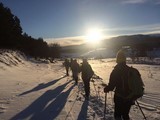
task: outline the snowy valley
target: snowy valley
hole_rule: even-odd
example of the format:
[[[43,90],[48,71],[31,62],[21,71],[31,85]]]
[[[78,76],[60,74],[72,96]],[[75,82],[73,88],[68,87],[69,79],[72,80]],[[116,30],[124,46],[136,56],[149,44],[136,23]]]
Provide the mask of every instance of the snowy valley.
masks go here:
[[[91,84],[91,94],[89,102],[84,99],[84,95],[83,84],[79,75],[78,85],[74,85],[74,81],[73,81],[71,76],[65,76],[65,70],[62,64],[64,62],[61,60],[54,60],[53,64],[48,61],[44,60],[37,60],[27,57],[20,52],[10,51],[1,51],[0,54],[0,120],[103,120],[104,116],[104,110],[105,94],[103,93],[104,83],[108,84],[109,76],[115,65],[115,58],[102,59],[98,60],[89,60],[89,62],[93,68],[94,71],[97,76],[92,79]],[[140,72],[142,77],[145,84],[145,95],[140,99],[138,101],[144,113],[148,120],[159,120],[160,118],[160,65],[136,64],[132,64],[129,60],[127,65],[137,68]],[[111,92],[107,94],[107,110],[105,116],[106,120],[113,120],[113,109],[114,105],[113,98],[114,93]],[[132,120],[143,120],[143,116],[137,105],[133,105],[130,114]],[[158,58],[156,61],[158,64],[160,61]],[[77,61],[81,64],[81,59]]]

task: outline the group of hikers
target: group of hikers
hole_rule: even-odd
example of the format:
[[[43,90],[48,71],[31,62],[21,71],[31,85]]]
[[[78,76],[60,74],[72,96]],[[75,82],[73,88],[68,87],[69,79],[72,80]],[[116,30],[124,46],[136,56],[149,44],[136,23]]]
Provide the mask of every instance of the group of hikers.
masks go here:
[[[90,80],[94,73],[91,66],[88,62],[87,59],[83,59],[83,61],[80,66],[79,63],[78,64],[77,59],[74,59],[73,61],[72,57],[70,63],[68,59],[65,59],[64,65],[66,70],[66,75],[69,76],[69,69],[71,69],[73,80],[75,80],[75,85],[77,85],[78,81],[78,73],[79,75],[80,71],[82,76],[81,77],[83,81],[84,85],[85,93],[85,97],[88,101],[90,93]]]
[[[130,120],[129,116],[129,112],[131,108],[132,104],[133,106],[135,101],[139,97],[131,96],[131,91],[128,85],[129,74],[131,67],[129,67],[126,63],[126,58],[125,54],[123,50],[119,50],[116,56],[116,65],[112,71],[110,75],[108,86],[107,84],[104,89],[104,93],[106,94],[110,91],[114,91],[114,116],[115,120]],[[66,69],[66,73],[67,77],[69,74],[68,72],[69,68],[70,68],[72,72],[72,76],[75,81],[75,84],[77,84],[78,80],[78,75],[81,71],[81,77],[83,81],[84,85],[85,94],[85,98],[88,100],[89,99],[90,91],[90,80],[92,77],[94,73],[91,66],[88,62],[87,59],[83,59],[83,62],[79,65],[76,59],[71,59],[71,62],[68,62],[70,61],[66,59],[64,63],[64,65]],[[137,69],[136,71],[137,73],[139,78],[141,78],[140,74]],[[142,86],[144,86],[143,82],[142,81]]]

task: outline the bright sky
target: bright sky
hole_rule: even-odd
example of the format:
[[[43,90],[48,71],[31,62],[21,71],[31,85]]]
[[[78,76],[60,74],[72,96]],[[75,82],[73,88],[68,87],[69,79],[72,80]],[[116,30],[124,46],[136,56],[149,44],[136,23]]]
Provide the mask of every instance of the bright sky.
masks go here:
[[[35,38],[41,37],[45,39],[50,38],[54,38],[55,39],[60,38],[71,37],[84,36],[87,32],[88,29],[96,28],[100,28],[104,35],[109,37],[110,36],[114,36],[131,34],[148,33],[160,33],[160,0],[0,0],[3,4],[11,9],[13,14],[17,16],[20,20],[23,31]]]

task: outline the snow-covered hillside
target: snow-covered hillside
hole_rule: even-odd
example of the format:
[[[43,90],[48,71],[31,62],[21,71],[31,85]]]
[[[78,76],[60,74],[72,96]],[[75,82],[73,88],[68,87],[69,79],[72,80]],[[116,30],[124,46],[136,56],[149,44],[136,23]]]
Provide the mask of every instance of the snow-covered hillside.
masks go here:
[[[93,58],[98,59],[96,58],[100,59],[98,58],[102,59],[109,58],[114,58],[116,55],[117,51],[112,50],[105,48],[99,48],[92,50],[82,54],[83,53],[62,53],[61,56],[64,57],[79,58]],[[151,51],[146,51],[146,56],[149,56],[147,57],[153,59],[151,60],[155,59],[160,58],[160,49],[156,48]],[[129,57],[131,57],[131,54],[133,54],[131,49],[126,49],[126,55]]]
[[[89,62],[93,68],[97,76],[93,78],[93,80],[91,83],[91,96],[89,101],[85,101],[84,96],[83,84],[80,77],[78,85],[74,85],[74,81],[72,80],[71,76],[67,77],[65,75],[65,70],[61,63],[64,61],[57,60],[53,63],[46,61],[37,61],[33,59],[25,57],[24,55],[19,52],[9,51],[1,51],[0,54],[0,120],[54,120],[52,119],[61,120],[99,120],[103,119],[104,115],[103,113],[104,109],[104,96],[102,83],[108,83],[109,75],[115,65],[115,59],[90,60]],[[160,118],[160,79],[160,65],[132,64],[128,64],[133,66],[139,70],[141,74],[145,84],[145,94],[143,98],[138,100],[148,120],[159,120]],[[114,105],[113,100],[113,94],[115,93],[110,92],[107,96],[107,111],[105,116],[107,120],[113,120],[113,109]],[[130,117],[131,115],[132,120],[143,120],[143,117],[140,111],[136,105],[134,105],[131,110]],[[77,61],[81,64],[81,59]]]
[[[101,48],[91,51],[88,52],[81,55],[81,57],[92,58],[112,58],[116,56],[116,53],[113,51],[109,50],[105,48]]]

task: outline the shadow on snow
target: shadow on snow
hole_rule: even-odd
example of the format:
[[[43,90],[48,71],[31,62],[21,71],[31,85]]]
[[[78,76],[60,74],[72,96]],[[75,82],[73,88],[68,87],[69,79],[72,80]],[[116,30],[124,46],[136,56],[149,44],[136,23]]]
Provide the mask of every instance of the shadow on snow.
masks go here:
[[[68,96],[73,88],[74,86],[74,85],[69,88],[68,89],[68,90],[63,92],[64,89],[67,89],[67,83],[68,85],[71,81],[71,80],[66,83],[52,90],[49,90],[47,91],[41,96],[25,109],[16,115],[10,120],[19,120],[23,119],[36,120],[52,120],[56,118],[62,110],[65,105],[65,104],[67,100]],[[44,88],[43,86],[42,88]]]
[[[43,83],[40,84],[34,88],[30,90],[24,92],[18,95],[20,96],[31,93],[32,92],[40,90],[48,87],[54,84],[65,77],[67,76],[62,76],[64,77],[61,77],[55,80],[49,82],[45,84]]]
[[[87,116],[88,111],[87,113],[89,102],[90,101],[85,100],[82,105],[81,110],[78,116],[77,120],[84,120],[88,117]]]

